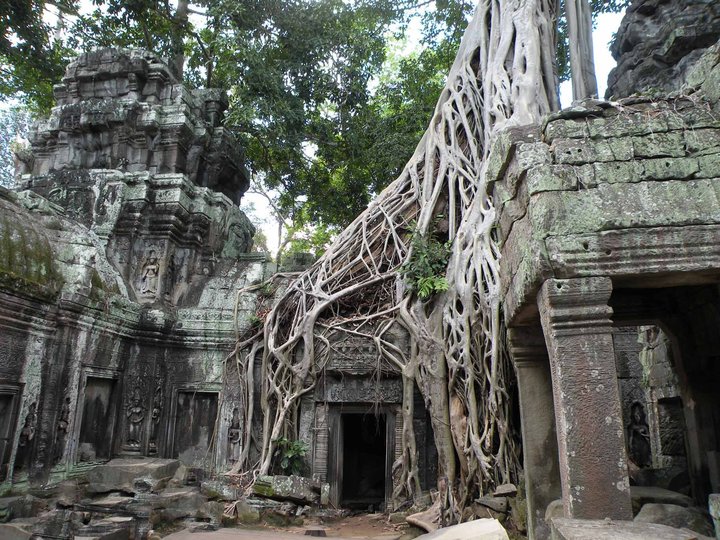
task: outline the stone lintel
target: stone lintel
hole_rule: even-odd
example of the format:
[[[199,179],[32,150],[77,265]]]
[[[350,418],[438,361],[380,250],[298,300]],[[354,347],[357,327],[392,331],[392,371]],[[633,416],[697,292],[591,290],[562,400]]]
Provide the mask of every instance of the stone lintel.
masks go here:
[[[632,518],[620,399],[618,389],[611,321],[612,310],[608,305],[613,283],[606,277],[565,280],[548,279],[543,285],[538,296],[538,305],[551,365],[564,511],[567,517],[590,519],[628,519]]]

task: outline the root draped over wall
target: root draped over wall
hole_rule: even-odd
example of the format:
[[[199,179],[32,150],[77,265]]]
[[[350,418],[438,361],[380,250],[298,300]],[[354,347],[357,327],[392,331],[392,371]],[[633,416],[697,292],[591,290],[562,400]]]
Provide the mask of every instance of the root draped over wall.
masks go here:
[[[420,490],[413,421],[413,391],[417,385],[429,410],[439,457],[440,496],[446,522],[461,522],[464,506],[499,483],[515,481],[520,468],[517,430],[512,426],[509,382],[513,377],[504,344],[499,288],[499,251],[493,236],[496,212],[485,182],[486,160],[491,140],[503,128],[538,123],[543,115],[558,107],[557,83],[553,68],[556,3],[552,0],[481,0],[466,32],[429,127],[402,174],[337,238],[323,256],[289,285],[267,317],[262,331],[237,346],[244,400],[250,404],[258,387],[263,425],[257,444],[261,450],[260,463],[249,463],[252,411],[246,417],[242,459],[235,467],[267,473],[271,466],[275,440],[284,435],[293,438],[300,397],[312,391],[330,356],[332,345],[330,336],[340,331],[374,341],[379,366],[391,367],[403,374],[403,451],[394,466],[396,478],[395,500],[414,499]],[[423,301],[401,279],[401,266],[413,257],[411,240],[413,232],[453,242],[445,276],[450,288]],[[387,338],[393,325],[400,325],[410,336],[410,347],[405,351]],[[251,369],[257,355],[261,361],[260,380],[254,382]]]

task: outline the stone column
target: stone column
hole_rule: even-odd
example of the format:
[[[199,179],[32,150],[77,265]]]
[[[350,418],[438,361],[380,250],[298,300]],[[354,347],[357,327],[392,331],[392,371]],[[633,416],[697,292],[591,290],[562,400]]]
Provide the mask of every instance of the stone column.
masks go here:
[[[611,279],[604,277],[561,280],[549,279],[543,285],[538,296],[538,306],[551,364],[562,491],[565,515],[574,518],[631,520],[632,515],[621,409],[614,353],[611,322],[612,309],[608,305],[612,289]]]
[[[550,538],[551,530],[545,520],[545,512],[548,505],[554,500],[561,498],[561,490],[551,376],[548,354],[541,326],[532,327],[509,328],[508,337],[510,351],[517,375],[522,429],[525,483],[528,509],[528,531],[530,540],[546,540]]]

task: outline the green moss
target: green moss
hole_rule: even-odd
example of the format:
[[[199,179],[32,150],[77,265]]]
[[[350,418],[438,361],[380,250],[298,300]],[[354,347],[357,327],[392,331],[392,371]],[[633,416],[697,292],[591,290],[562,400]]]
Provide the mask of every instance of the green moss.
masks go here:
[[[0,219],[0,285],[4,288],[24,294],[46,298],[54,298],[60,290],[62,283],[62,279],[55,268],[53,261],[53,255],[48,241],[44,237],[37,233],[29,219],[18,212],[11,206],[2,205]]]

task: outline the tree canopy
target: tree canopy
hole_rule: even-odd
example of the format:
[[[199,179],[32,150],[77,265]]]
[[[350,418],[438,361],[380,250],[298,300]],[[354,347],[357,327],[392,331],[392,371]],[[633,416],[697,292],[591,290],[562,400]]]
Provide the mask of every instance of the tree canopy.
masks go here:
[[[225,126],[233,130],[246,148],[247,161],[258,188],[273,198],[274,208],[291,234],[310,226],[311,233],[296,236],[300,250],[318,247],[334,232],[348,225],[378,192],[399,175],[427,125],[474,5],[464,0],[204,0],[171,4],[166,0],[93,0],[93,10],[79,14],[76,0],[11,0],[0,5],[0,70],[0,94],[18,96],[35,110],[44,111],[52,105],[51,86],[60,79],[66,62],[79,51],[105,46],[147,48],[168,58],[191,86],[213,86],[227,89],[232,102]],[[558,70],[560,79],[567,77],[567,64],[563,19],[558,22],[559,39]],[[629,0],[592,1],[594,13],[621,10]],[[53,26],[47,22],[47,11],[61,15]]]

